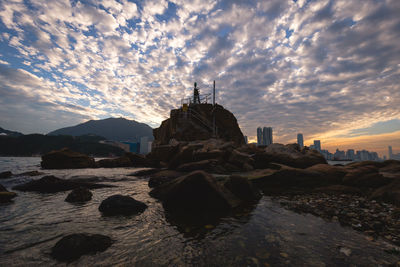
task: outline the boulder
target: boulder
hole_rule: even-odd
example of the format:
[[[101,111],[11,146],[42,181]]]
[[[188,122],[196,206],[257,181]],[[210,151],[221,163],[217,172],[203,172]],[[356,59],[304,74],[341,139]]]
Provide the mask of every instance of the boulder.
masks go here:
[[[84,187],[92,189],[99,188],[110,187],[114,187],[110,185],[81,182],[75,181],[77,180],[71,181],[67,180],[58,178],[54,176],[45,176],[38,180],[33,180],[25,184],[15,186],[13,189],[21,191],[30,191],[42,193],[52,193],[71,190],[80,187]]]
[[[389,184],[379,188],[374,191],[370,196],[371,199],[373,199],[382,201],[396,205],[396,206],[400,207],[400,179],[395,179],[394,181]]]
[[[379,173],[379,169],[373,165],[365,165],[360,167],[349,169],[347,173],[343,178],[343,185],[354,186],[364,188],[377,188],[388,184],[394,180],[388,177],[384,177],[383,175]]]
[[[179,146],[177,145],[172,145],[166,144],[168,145],[161,145],[152,147],[152,151],[146,157],[147,159],[155,161],[168,162],[174,157],[179,150]]]
[[[297,168],[307,168],[317,164],[328,164],[322,154],[315,150],[310,150],[306,148],[301,150],[297,144],[281,145],[283,144],[272,144],[267,146],[263,152],[258,152],[251,157],[254,159],[254,164],[255,168],[266,168],[270,162],[278,163]]]
[[[4,179],[9,178],[13,175],[11,171],[4,171],[6,172],[1,172],[0,175],[0,179]]]
[[[170,118],[162,122],[159,128],[153,130],[153,134],[155,138],[154,143],[154,147],[169,144],[170,140],[174,139],[178,141],[184,141],[207,140],[213,138],[213,132],[212,128],[213,122],[213,118],[215,118],[215,124],[217,128],[217,133],[219,138],[226,141],[231,141],[237,145],[241,145],[244,144],[244,137],[233,114],[219,105],[203,104],[198,104],[196,105],[190,105],[189,112],[185,113],[182,109],[171,110]]]
[[[254,160],[251,157],[251,156],[245,153],[240,152],[237,150],[233,150],[229,158],[229,162],[239,167],[241,167],[246,164],[248,165],[252,165]]]
[[[212,167],[216,165],[219,163],[215,160],[205,160],[201,161],[193,162],[183,164],[177,167],[177,171],[184,172],[189,172],[197,170],[210,171],[214,168]]]
[[[159,168],[153,168],[149,169],[146,169],[137,171],[127,175],[128,176],[134,176],[139,177],[148,176],[152,175],[161,171],[161,169]]]
[[[174,213],[195,214],[227,212],[236,207],[240,204],[240,200],[237,198],[227,189],[223,185],[219,184],[213,176],[203,171],[195,171],[173,180],[153,189],[150,193],[150,195],[161,200],[165,209],[170,212]]]
[[[230,191],[238,198],[243,201],[255,201],[260,199],[261,195],[259,191],[251,184],[247,178],[241,176],[235,175],[231,175],[228,179],[224,184],[225,187]]]
[[[162,170],[158,172],[153,174],[152,174],[149,180],[148,185],[151,188],[159,186],[174,179],[179,177],[183,175],[183,173],[181,172],[176,171],[172,170]]]
[[[96,162],[97,167],[104,168],[108,168],[127,167],[133,167],[133,163],[131,162],[130,158],[126,156],[122,156],[122,157],[107,159],[103,159]]]
[[[0,203],[5,203],[10,202],[12,198],[16,197],[18,195],[14,192],[9,192],[4,186],[0,184]]]
[[[223,156],[223,152],[219,149],[213,149],[215,150],[205,151],[195,151],[193,154],[193,160],[196,161],[206,160],[213,159],[217,159]]]
[[[327,164],[319,164],[306,168],[307,171],[319,173],[322,176],[327,177],[332,180],[338,179],[337,180],[337,182],[340,183],[342,178],[347,174],[347,170],[345,168],[338,166],[334,166]]]
[[[132,164],[132,166],[137,167],[149,167],[154,166],[155,163],[152,161],[146,158],[146,156],[139,154],[129,152],[124,154],[124,156],[129,158]]]
[[[92,199],[92,193],[86,188],[82,187],[78,187],[78,188],[73,189],[68,195],[65,200],[67,202],[83,202],[88,201]]]
[[[32,176],[30,177],[42,175],[45,173],[37,171],[36,170],[34,171],[29,171],[18,174],[15,176]]]
[[[99,207],[99,211],[105,216],[124,215],[129,215],[136,214],[142,212],[147,208],[146,204],[136,200],[129,196],[117,195],[113,195],[102,201]]]
[[[95,167],[95,163],[94,159],[83,154],[76,152],[72,151],[67,148],[63,148],[65,149],[50,152],[42,156],[41,168],[46,169],[68,169],[87,168],[91,168]]]
[[[102,252],[112,245],[112,241],[110,237],[98,234],[78,233],[80,234],[74,234],[68,235],[59,240],[52,249],[51,254],[52,257],[57,260],[66,262],[70,262],[80,258],[83,255],[90,254],[94,254],[98,252]]]

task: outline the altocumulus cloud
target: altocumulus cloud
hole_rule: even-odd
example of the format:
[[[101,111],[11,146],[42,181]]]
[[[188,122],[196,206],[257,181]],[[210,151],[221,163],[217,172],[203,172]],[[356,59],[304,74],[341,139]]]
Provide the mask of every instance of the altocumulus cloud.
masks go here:
[[[310,138],[331,138],[353,133],[357,129],[365,129],[381,121],[398,122],[400,115],[400,2],[396,0],[284,1],[280,0],[262,1],[185,1],[179,0],[138,2],[106,0],[102,1],[28,0],[28,1],[0,1],[0,86],[1,126],[28,132],[45,132],[91,118],[103,118],[111,116],[121,116],[148,123],[154,127],[167,117],[171,108],[177,107],[182,97],[190,94],[192,82],[197,81],[203,86],[203,93],[208,93],[213,79],[217,81],[218,101],[236,115],[244,134],[254,138],[256,126],[274,126],[275,140],[282,142],[292,141],[298,131]]]

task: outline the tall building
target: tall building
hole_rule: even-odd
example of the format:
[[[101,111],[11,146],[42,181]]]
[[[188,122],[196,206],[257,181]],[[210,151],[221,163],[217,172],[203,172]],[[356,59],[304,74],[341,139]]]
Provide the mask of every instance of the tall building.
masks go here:
[[[297,136],[297,142],[300,147],[301,148],[305,147],[304,146],[303,134],[302,133],[298,133]]]
[[[140,154],[145,154],[149,153],[148,148],[148,143],[149,141],[147,136],[143,136],[145,137],[141,137],[140,142]]]
[[[257,144],[258,146],[263,145],[263,134],[262,129],[263,128],[259,127],[257,129]]]
[[[355,160],[355,153],[354,149],[348,149],[346,153],[346,158],[350,160]]]
[[[392,147],[393,146],[388,146],[388,154],[390,160],[393,156]]]
[[[272,127],[264,127],[263,130],[263,145],[269,145],[273,143],[273,138]]]
[[[314,140],[314,147],[317,151],[321,151],[321,144],[320,140]]]
[[[245,136],[244,137],[245,144],[248,144],[248,138],[249,137]]]

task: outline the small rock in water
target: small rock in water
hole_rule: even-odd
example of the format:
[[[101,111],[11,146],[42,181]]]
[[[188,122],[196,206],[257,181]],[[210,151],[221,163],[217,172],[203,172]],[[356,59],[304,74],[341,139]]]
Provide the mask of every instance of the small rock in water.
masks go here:
[[[9,178],[12,176],[12,172],[10,171],[4,171],[6,172],[1,172],[0,175],[0,179],[4,179]]]
[[[102,202],[99,207],[99,211],[103,213],[103,214],[107,216],[120,215],[129,215],[142,212],[147,208],[147,205],[128,196],[118,195],[113,195],[102,201]]]
[[[92,194],[89,189],[82,187],[80,187],[75,189],[70,192],[65,200],[65,201],[70,202],[83,202],[88,201],[92,199]]]
[[[70,262],[79,258],[83,255],[88,254],[93,254],[97,252],[101,252],[106,250],[113,243],[110,237],[98,234],[90,234],[80,233],[78,234],[72,234],[64,237],[56,243],[51,252],[52,257],[60,261]]]

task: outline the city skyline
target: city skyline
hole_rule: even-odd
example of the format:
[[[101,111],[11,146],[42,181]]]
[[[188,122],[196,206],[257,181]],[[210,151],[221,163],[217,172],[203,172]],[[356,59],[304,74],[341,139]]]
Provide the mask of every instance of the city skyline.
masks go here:
[[[198,82],[201,94],[212,93],[212,81],[216,80],[217,102],[234,114],[243,132],[251,141],[256,139],[254,129],[259,125],[274,125],[274,142],[283,143],[296,143],[296,133],[304,133],[306,145],[319,138],[330,149],[359,145],[363,148],[387,154],[386,147],[391,144],[395,151],[400,150],[400,75],[398,68],[400,61],[400,29],[400,2],[396,0],[375,1],[371,0],[317,0],[313,1],[299,0],[244,1],[210,0],[189,2],[179,0],[161,1],[96,0],[92,1],[44,0],[40,1],[0,1],[0,127],[24,133],[45,133],[92,119],[122,117],[146,123],[155,129],[169,116],[170,110],[179,107],[180,99],[191,94],[193,82]]]

